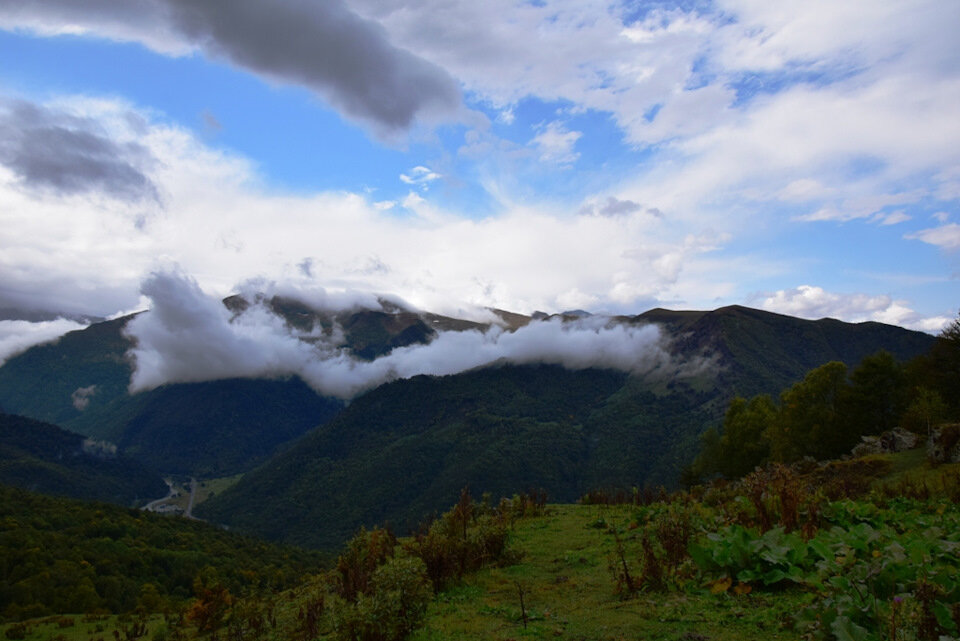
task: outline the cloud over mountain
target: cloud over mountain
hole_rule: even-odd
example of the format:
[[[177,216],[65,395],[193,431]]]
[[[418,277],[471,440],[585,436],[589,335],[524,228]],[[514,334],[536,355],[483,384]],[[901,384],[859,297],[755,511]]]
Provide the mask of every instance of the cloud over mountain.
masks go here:
[[[706,365],[706,361],[678,364],[668,352],[668,341],[656,325],[632,326],[597,316],[568,321],[557,320],[535,321],[513,332],[495,326],[485,331],[441,331],[431,342],[400,347],[371,361],[358,360],[344,346],[341,330],[304,332],[293,329],[263,305],[254,304],[235,316],[217,300],[204,294],[194,280],[179,273],[155,273],[143,283],[142,292],[152,300],[152,308],[129,322],[126,330],[137,342],[131,352],[135,365],[130,391],[150,389],[171,382],[193,382],[234,377],[278,377],[298,375],[321,394],[347,398],[388,381],[424,374],[448,375],[499,362],[517,364],[543,363],[560,365],[569,369],[608,368],[644,375],[690,373]]]
[[[0,365],[10,358],[26,350],[35,345],[55,340],[67,332],[82,329],[86,326],[77,322],[61,318],[56,320],[37,322],[32,322],[24,320],[0,320]]]

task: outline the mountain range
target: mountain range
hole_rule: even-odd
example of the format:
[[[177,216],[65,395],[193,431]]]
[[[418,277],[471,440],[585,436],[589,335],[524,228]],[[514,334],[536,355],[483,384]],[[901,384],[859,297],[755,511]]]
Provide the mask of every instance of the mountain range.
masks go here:
[[[731,397],[777,392],[828,360],[839,360],[851,365],[882,348],[904,361],[927,351],[935,340],[933,336],[879,323],[851,324],[829,319],[811,321],[735,306],[705,312],[656,310],[596,322],[629,329],[658,325],[664,351],[675,368],[625,372],[623,367],[564,367],[530,357],[520,363],[502,359],[443,376],[423,375],[397,379],[347,400],[322,396],[296,376],[172,382],[136,394],[129,391],[136,340],[126,328],[134,316],[100,322],[9,359],[0,369],[0,407],[7,412],[53,423],[85,436],[115,443],[119,452],[166,472],[211,477],[247,472],[239,483],[198,507],[198,516],[247,532],[312,547],[335,548],[360,525],[389,522],[401,529],[413,527],[425,516],[452,503],[461,487],[498,496],[541,487],[555,500],[573,500],[590,488],[676,484],[679,469],[695,455],[700,433],[719,422]],[[262,305],[305,341],[339,336],[339,350],[354,363],[375,363],[385,355],[432,344],[454,332],[516,332],[540,322],[583,323],[585,314],[535,318],[492,309],[483,322],[419,312],[381,299],[379,309],[319,310],[296,298],[230,298],[223,302],[230,314],[241,315],[250,305]]]

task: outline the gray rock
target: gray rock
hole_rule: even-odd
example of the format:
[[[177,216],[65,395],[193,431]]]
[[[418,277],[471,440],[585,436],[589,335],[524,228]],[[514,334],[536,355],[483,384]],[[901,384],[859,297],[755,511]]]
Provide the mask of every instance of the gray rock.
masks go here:
[[[919,439],[918,435],[902,428],[898,427],[876,436],[863,436],[861,443],[854,447],[852,451],[853,456],[858,457],[874,454],[891,453],[905,451],[917,447]]]

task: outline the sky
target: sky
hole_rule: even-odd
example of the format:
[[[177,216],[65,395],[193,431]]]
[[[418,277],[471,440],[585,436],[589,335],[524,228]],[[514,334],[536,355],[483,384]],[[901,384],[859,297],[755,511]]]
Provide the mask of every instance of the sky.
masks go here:
[[[874,320],[934,333],[958,315],[960,284],[960,3],[950,0],[678,0],[674,2],[374,0],[21,0],[0,3],[0,320],[0,340],[19,345],[74,328],[80,317],[108,317],[150,306],[158,274],[180,274],[213,299],[256,287],[392,294],[421,309],[462,316],[488,306],[524,313],[582,309],[597,313],[636,314],[652,308],[708,309],[737,304],[813,319]]]

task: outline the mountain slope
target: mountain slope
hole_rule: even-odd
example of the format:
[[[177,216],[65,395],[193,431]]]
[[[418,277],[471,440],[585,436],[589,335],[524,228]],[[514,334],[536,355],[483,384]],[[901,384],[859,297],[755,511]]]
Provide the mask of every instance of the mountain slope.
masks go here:
[[[501,366],[446,377],[422,377],[390,383],[361,396],[331,422],[315,430],[224,493],[200,507],[204,517],[268,537],[309,546],[334,547],[358,527],[387,521],[402,530],[453,501],[459,488],[469,484],[474,494],[508,495],[532,487],[544,487],[554,500],[570,501],[593,487],[675,483],[680,466],[692,459],[701,431],[719,422],[733,394],[774,393],[824,362],[841,358],[852,364],[882,348],[904,358],[924,352],[935,339],[920,333],[874,323],[855,325],[831,321],[806,321],[744,308],[726,308],[712,312],[669,312],[659,309],[624,322],[660,322],[674,337],[674,351],[679,359],[712,353],[715,364],[697,376],[681,380],[645,379],[603,370],[570,371],[551,366]]]
[[[760,393],[776,393],[785,386],[797,380],[799,375],[833,359],[852,365],[882,348],[902,362],[930,350],[936,339],[927,334],[877,322],[847,323],[833,319],[811,321],[740,306],[729,306],[710,312],[679,312],[657,309],[639,315],[635,320],[658,323],[675,336],[678,350],[687,354],[705,350],[716,353],[720,367],[719,385],[730,385],[738,395],[748,396]]]
[[[95,324],[84,329],[68,333],[55,342],[36,346],[8,360],[0,369],[0,405],[8,412],[46,421],[98,439],[114,440],[117,436],[115,421],[100,411],[116,399],[126,396],[132,368],[124,356],[131,343],[121,332],[133,315]],[[85,424],[86,429],[75,427],[74,423]]]
[[[0,482],[34,491],[83,499],[101,500],[126,505],[163,496],[168,488],[158,473],[131,459],[117,456],[103,447],[85,441],[83,436],[67,432],[53,425],[18,416],[0,414]]]
[[[319,396],[299,379],[277,380],[232,380],[170,385],[132,395],[127,392],[133,365],[126,354],[135,344],[123,331],[133,315],[65,334],[58,342],[33,347],[0,366],[0,406],[6,411],[54,423],[81,434],[118,444],[121,450],[165,472],[204,475],[231,474],[249,469],[273,454],[277,447],[329,419],[343,405],[340,401]],[[369,310],[355,310],[330,314],[319,313],[296,301],[275,297],[265,303],[290,325],[306,332],[316,327],[330,329],[335,322],[344,331],[344,346],[359,358],[373,358],[399,346],[426,342],[440,329],[473,329],[480,324],[391,308],[391,313]],[[251,304],[238,296],[223,301],[227,308],[236,312]]]
[[[201,383],[168,385],[143,395],[136,414],[127,421],[118,442],[121,451],[167,473],[189,474],[208,477],[224,476],[247,470],[269,458],[281,445],[298,437],[314,426],[324,423],[340,410],[342,402],[319,396],[297,377],[289,380],[266,380],[232,379]]]

